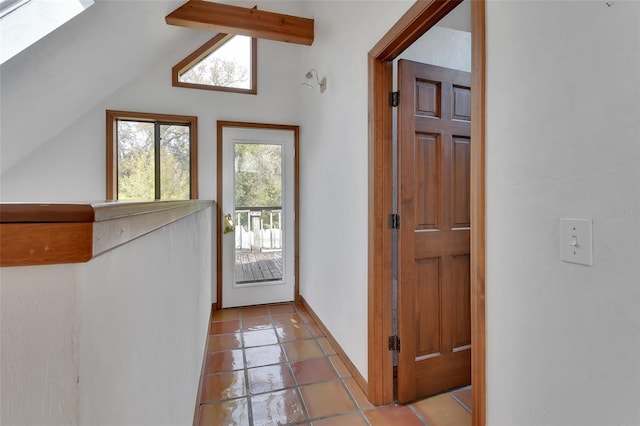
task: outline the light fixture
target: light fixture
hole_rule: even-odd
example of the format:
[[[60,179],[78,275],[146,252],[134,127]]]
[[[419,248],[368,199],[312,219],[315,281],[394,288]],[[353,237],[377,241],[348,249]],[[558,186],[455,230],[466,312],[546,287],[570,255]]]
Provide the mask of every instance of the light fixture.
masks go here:
[[[313,79],[315,73],[315,78],[319,86],[321,94],[325,92],[327,86],[327,82],[326,77],[320,79],[316,70],[311,68],[305,75],[306,81],[302,83],[305,86],[313,89],[314,86]]]

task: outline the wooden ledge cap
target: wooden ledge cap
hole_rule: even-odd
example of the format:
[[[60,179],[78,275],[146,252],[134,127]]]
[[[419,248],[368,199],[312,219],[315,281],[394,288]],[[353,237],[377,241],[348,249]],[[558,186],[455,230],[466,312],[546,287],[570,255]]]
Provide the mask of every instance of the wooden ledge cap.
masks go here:
[[[191,214],[212,206],[213,201],[195,200],[179,201],[131,202],[111,202],[87,204],[19,203],[0,203],[0,266],[26,266],[86,262],[98,255]]]

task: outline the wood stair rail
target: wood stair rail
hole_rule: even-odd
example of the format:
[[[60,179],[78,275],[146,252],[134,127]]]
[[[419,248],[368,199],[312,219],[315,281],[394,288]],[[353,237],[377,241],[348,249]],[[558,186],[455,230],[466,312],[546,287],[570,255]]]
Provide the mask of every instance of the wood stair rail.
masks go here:
[[[243,35],[252,37],[306,45],[312,45],[314,38],[314,20],[306,18],[258,10],[257,8],[247,8],[199,0],[190,0],[165,17],[166,24],[191,28],[208,30],[220,33]]]

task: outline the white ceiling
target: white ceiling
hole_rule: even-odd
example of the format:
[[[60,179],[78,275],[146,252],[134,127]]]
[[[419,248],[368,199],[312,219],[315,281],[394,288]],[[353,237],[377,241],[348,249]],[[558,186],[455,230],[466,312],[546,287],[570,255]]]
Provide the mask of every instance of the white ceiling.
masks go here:
[[[185,2],[181,0],[150,0],[142,1],[96,0],[94,5],[4,63],[0,67],[1,114],[0,139],[0,174],[4,172],[79,118],[93,106],[157,62],[165,55],[183,51],[187,47],[210,38],[211,34],[167,25],[164,21],[165,16]]]

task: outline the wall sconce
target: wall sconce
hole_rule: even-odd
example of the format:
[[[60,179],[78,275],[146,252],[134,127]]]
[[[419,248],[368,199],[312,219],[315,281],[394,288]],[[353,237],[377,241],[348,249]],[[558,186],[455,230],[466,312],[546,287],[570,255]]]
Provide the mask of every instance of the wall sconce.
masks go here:
[[[320,79],[316,70],[311,68],[305,75],[306,81],[301,84],[312,89],[314,88],[313,79],[314,75],[320,89],[320,92],[323,93],[325,92],[327,86],[327,82],[326,77]]]

